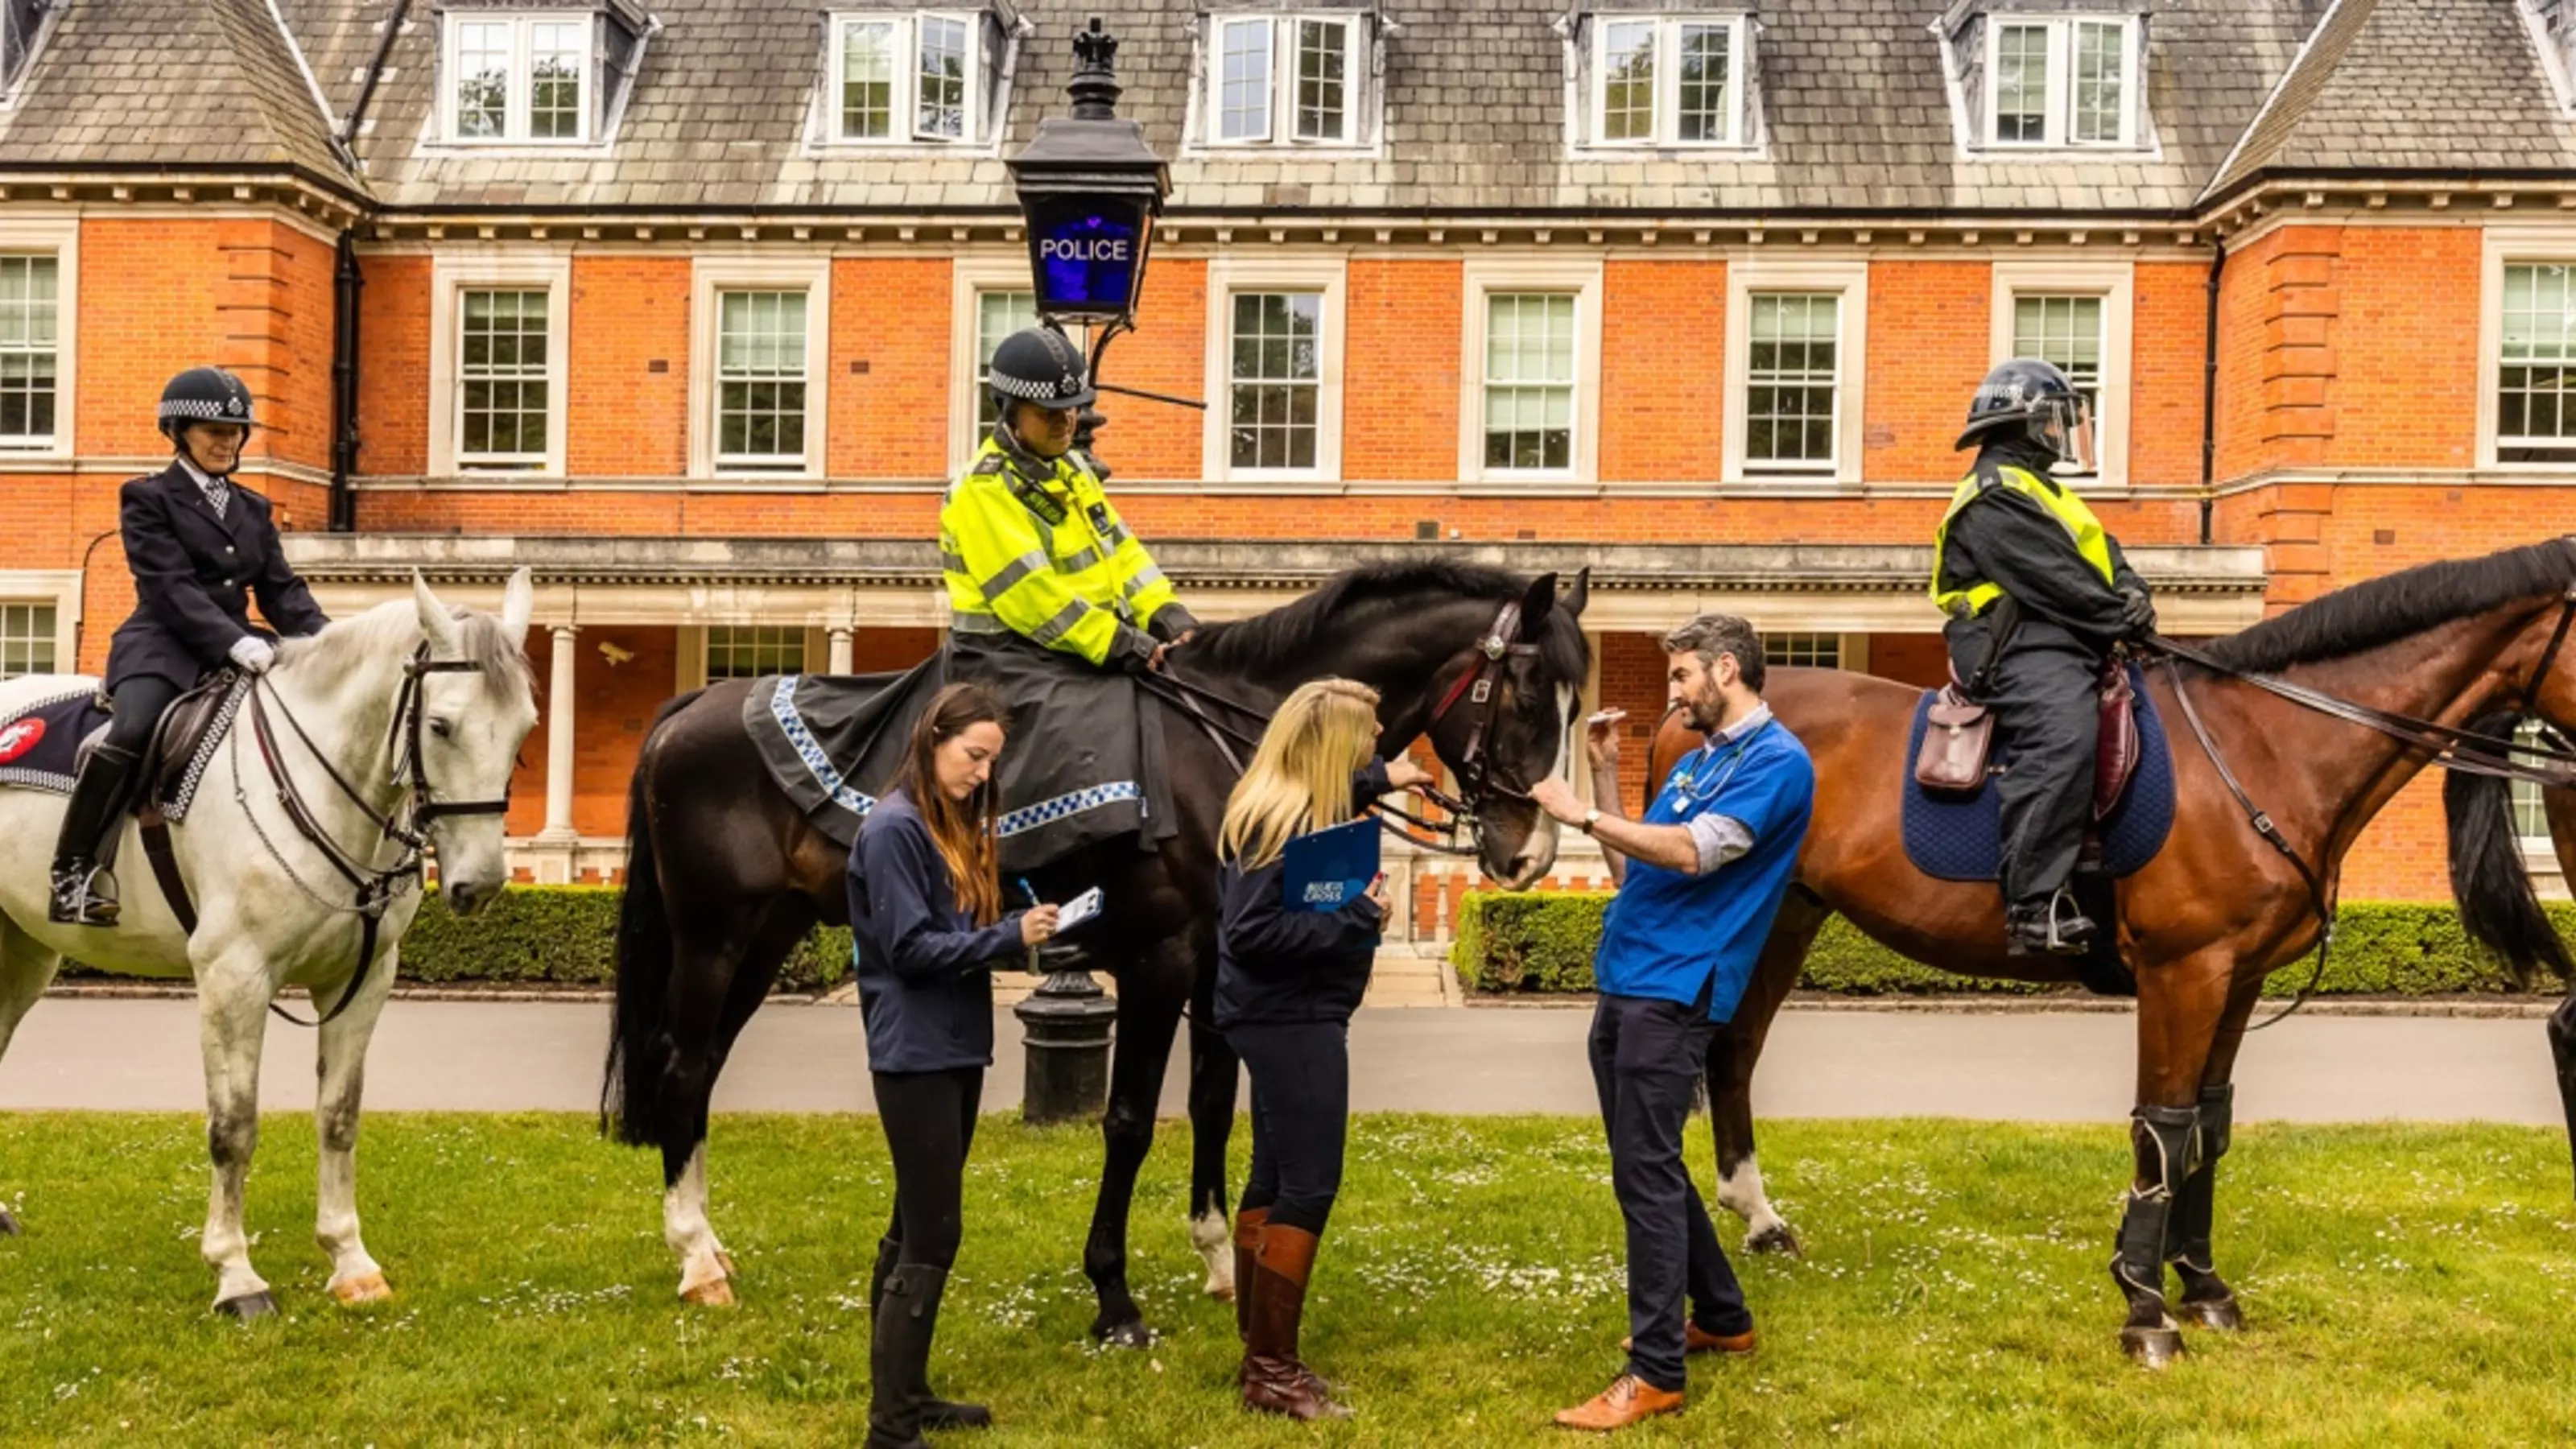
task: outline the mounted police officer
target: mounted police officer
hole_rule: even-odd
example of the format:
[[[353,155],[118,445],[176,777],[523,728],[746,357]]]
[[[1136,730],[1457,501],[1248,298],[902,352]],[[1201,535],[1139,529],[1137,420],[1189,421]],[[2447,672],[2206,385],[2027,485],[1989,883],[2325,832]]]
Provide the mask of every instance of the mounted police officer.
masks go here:
[[[328,621],[285,558],[268,499],[231,481],[254,421],[251,395],[239,379],[217,368],[199,366],[171,378],[158,405],[158,426],[174,445],[174,460],[163,473],[126,482],[120,494],[120,533],[139,605],[111,639],[104,687],[114,702],[110,728],[81,769],[66,812],[52,870],[52,921],[109,927],[119,915],[114,877],[97,863],[135,789],[144,751],[164,710],[208,672],[227,665],[256,674],[273,663],[275,634],[251,626],[247,609],[255,594],[264,620],[278,633],[295,637],[319,632]]]
[[[1148,850],[1177,827],[1164,782],[1159,719],[1143,710],[1130,677],[1162,667],[1166,652],[1187,640],[1197,624],[1144,546],[1126,527],[1104,492],[1097,465],[1073,445],[1079,413],[1097,397],[1078,346],[1051,328],[1029,328],[1010,335],[995,351],[988,380],[1000,417],[968,470],[949,490],[941,511],[941,549],[952,618],[948,677],[986,681],[1009,702],[1013,737],[1034,741],[1003,763],[1003,798],[1027,823],[1004,817],[1004,868],[1028,869],[1096,841],[1131,834]]]
[[[2051,475],[2057,465],[2092,466],[2094,420],[2063,372],[2045,361],[2023,357],[1998,365],[1977,389],[1958,447],[1979,450],[1935,534],[1932,597],[1949,618],[1945,631],[1953,674],[1972,698],[1993,708],[2009,767],[1995,779],[2000,795],[2007,944],[2012,954],[2083,954],[2094,930],[2067,891],[2091,808],[2098,724],[2098,684],[2104,659],[2119,642],[2152,636],[2156,617],[2148,589],[2082,498]]]

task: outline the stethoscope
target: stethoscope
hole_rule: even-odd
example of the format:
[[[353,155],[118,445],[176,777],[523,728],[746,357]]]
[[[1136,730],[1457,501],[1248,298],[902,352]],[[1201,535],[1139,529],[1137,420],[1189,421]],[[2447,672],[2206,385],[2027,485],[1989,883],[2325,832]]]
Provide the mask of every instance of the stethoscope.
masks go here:
[[[1704,788],[1700,788],[1696,773],[1677,773],[1673,784],[1686,798],[1704,804],[1721,791],[1743,765],[1750,743],[1768,729],[1774,721],[1766,719],[1762,725],[1736,741],[1715,762],[1723,765],[1723,772]],[[1702,755],[1709,753],[1708,747],[1703,746]]]

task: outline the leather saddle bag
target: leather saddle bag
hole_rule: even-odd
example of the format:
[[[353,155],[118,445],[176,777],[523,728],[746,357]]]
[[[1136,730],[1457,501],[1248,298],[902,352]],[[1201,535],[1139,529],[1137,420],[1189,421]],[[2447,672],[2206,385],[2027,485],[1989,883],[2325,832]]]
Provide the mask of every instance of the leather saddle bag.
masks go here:
[[[2116,657],[2106,662],[2100,683],[2093,819],[2099,822],[2119,803],[2140,760],[2140,739],[2135,713],[2135,696],[2125,664]]]
[[[1916,783],[1930,791],[1973,794],[1986,783],[1994,718],[1986,707],[1967,700],[1955,683],[1944,687],[1929,708],[1927,726],[1914,768]]]

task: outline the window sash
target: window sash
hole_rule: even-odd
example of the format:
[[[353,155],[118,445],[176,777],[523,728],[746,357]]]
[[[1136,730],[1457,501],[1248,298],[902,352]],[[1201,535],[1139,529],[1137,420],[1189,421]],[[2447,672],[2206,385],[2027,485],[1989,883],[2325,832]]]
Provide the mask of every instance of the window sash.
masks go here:
[[[460,466],[510,470],[543,468],[549,462],[553,420],[552,377],[551,292],[542,288],[464,287],[458,290],[457,427],[456,459]]]
[[[59,258],[51,255],[0,255],[0,447],[50,446],[55,440],[58,425],[60,346]]]
[[[1601,22],[1595,85],[1598,105],[1596,135],[1604,145],[1652,144],[1657,137],[1656,79],[1663,27],[1654,20],[1619,20]]]
[[[900,24],[894,20],[843,18],[835,51],[839,138],[845,140],[892,140],[896,109],[897,55],[901,47]]]
[[[1236,472],[1310,473],[1319,466],[1324,297],[1319,292],[1245,291],[1231,296],[1229,344],[1229,467]]]
[[[976,363],[974,371],[978,441],[991,430],[1000,417],[988,382],[990,365],[996,349],[1011,333],[1038,324],[1032,291],[994,288],[976,292]]]
[[[1577,332],[1578,297],[1572,293],[1498,292],[1487,293],[1483,367],[1484,467],[1497,472],[1560,473],[1572,469],[1579,338]]]
[[[461,144],[585,144],[589,138],[589,80],[594,22],[586,16],[544,15],[497,18],[450,16],[445,95],[448,140]]]
[[[2071,26],[2068,138],[2075,145],[2120,145],[2129,141],[2129,48],[2133,27],[2125,21],[2074,21]]]
[[[2515,263],[2505,266],[2497,379],[2497,439],[2499,450],[2520,454],[2500,459],[2509,463],[2576,460],[2576,263]]]
[[[1986,70],[1986,142],[2000,148],[2122,148],[2135,145],[2139,110],[2140,30],[2130,19],[2092,19],[2062,17],[1991,22]]]
[[[1842,639],[1839,633],[1765,632],[1762,639],[1766,665],[1784,667],[1836,669],[1842,668]]]
[[[2549,849],[2553,842],[2545,812],[2541,786],[2533,781],[2518,779],[2511,782],[2511,803],[2517,834],[2528,848]],[[2517,727],[2514,738],[2525,746],[2538,746],[2541,728],[2536,721],[2525,721]]]
[[[727,626],[715,625],[706,628],[705,649],[706,682],[806,672],[808,634],[803,627],[764,625]]]
[[[1752,294],[1745,404],[1745,458],[1748,472],[1831,473],[1839,467],[1842,296],[1838,293],[1759,292]]]
[[[2098,432],[2106,415],[2104,401],[2105,331],[2108,309],[2104,295],[2019,292],[2014,294],[2013,356],[2037,357],[2058,367],[2089,406]],[[2109,439],[2097,437],[2097,452],[2108,455]]]
[[[923,15],[916,22],[916,92],[913,127],[914,139],[950,142],[963,141],[970,129],[969,112],[973,50],[967,22],[952,16]]]
[[[1731,23],[1678,22],[1675,28],[1677,59],[1675,69],[1675,140],[1684,143],[1728,143],[1734,139],[1735,90],[1733,81],[1734,27]]]
[[[1217,25],[1216,63],[1210,68],[1215,89],[1213,138],[1221,143],[1261,142],[1270,139],[1275,42],[1275,25],[1270,17],[1223,19]]]
[[[2057,27],[2045,22],[1996,24],[1990,64],[1990,134],[1994,144],[2005,146],[2046,146],[2053,140],[2051,93],[2058,70],[2054,54]]]
[[[722,289],[717,292],[716,435],[715,460],[719,466],[802,467],[807,459],[808,334],[809,294],[803,289]]]
[[[1350,139],[1350,95],[1355,23],[1349,20],[1302,18],[1291,21],[1296,42],[1287,61],[1291,69],[1287,94],[1292,98],[1294,119],[1293,134],[1295,140],[1339,143]]]
[[[58,672],[56,606],[50,603],[0,602],[0,679]]]
[[[1595,20],[1590,84],[1591,144],[1607,147],[1687,147],[1740,144],[1744,36],[1740,16],[1650,17],[1605,15]]]
[[[829,61],[831,72],[830,138],[833,142],[887,145],[973,145],[977,141],[983,92],[981,20],[974,14],[923,10],[903,15],[836,15]]]

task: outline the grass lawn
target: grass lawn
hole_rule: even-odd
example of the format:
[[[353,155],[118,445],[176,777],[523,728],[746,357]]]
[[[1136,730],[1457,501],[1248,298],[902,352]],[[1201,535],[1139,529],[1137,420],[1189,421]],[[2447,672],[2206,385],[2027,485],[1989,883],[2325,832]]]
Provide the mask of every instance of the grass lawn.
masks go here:
[[[176,1444],[855,1444],[864,1436],[867,1264],[892,1191],[878,1127],[868,1118],[722,1118],[713,1143],[717,1220],[740,1267],[738,1310],[683,1310],[661,1236],[654,1161],[601,1144],[577,1118],[383,1114],[369,1119],[362,1158],[367,1235],[399,1298],[368,1311],[333,1308],[311,1235],[313,1135],[306,1119],[271,1118],[252,1181],[251,1229],[285,1315],[247,1330],[208,1317],[212,1278],[194,1252],[206,1194],[200,1122],[179,1116],[0,1116],[0,1199],[19,1209],[29,1234],[0,1244],[0,1442]],[[2118,1302],[2105,1270],[2126,1149],[2119,1129],[1791,1122],[1766,1127],[1765,1162],[1776,1199],[1807,1239],[1809,1257],[1741,1265],[1765,1338],[1757,1360],[1695,1367],[1690,1412],[1624,1438],[1642,1444],[2495,1444],[2576,1438],[2576,1223],[2563,1138],[2518,1128],[2240,1129],[2222,1181],[2219,1255],[2247,1304],[2248,1333],[2191,1332],[2186,1362],[2162,1377],[2131,1369],[2116,1349]],[[1359,1410],[1355,1421],[1317,1429],[1249,1419],[1231,1405],[1232,1310],[1199,1295],[1200,1265],[1182,1237],[1186,1131],[1167,1123],[1139,1190],[1133,1280],[1165,1339],[1149,1352],[1098,1352],[1083,1341],[1093,1302],[1078,1265],[1099,1150],[1090,1130],[1033,1132],[995,1116],[976,1145],[965,1247],[933,1369],[943,1390],[992,1402],[1002,1427],[945,1445],[1486,1445],[1571,1443],[1546,1417],[1606,1382],[1624,1326],[1618,1223],[1596,1128],[1577,1119],[1363,1118],[1309,1313],[1309,1355]],[[1704,1133],[1693,1166],[1711,1181]]]

